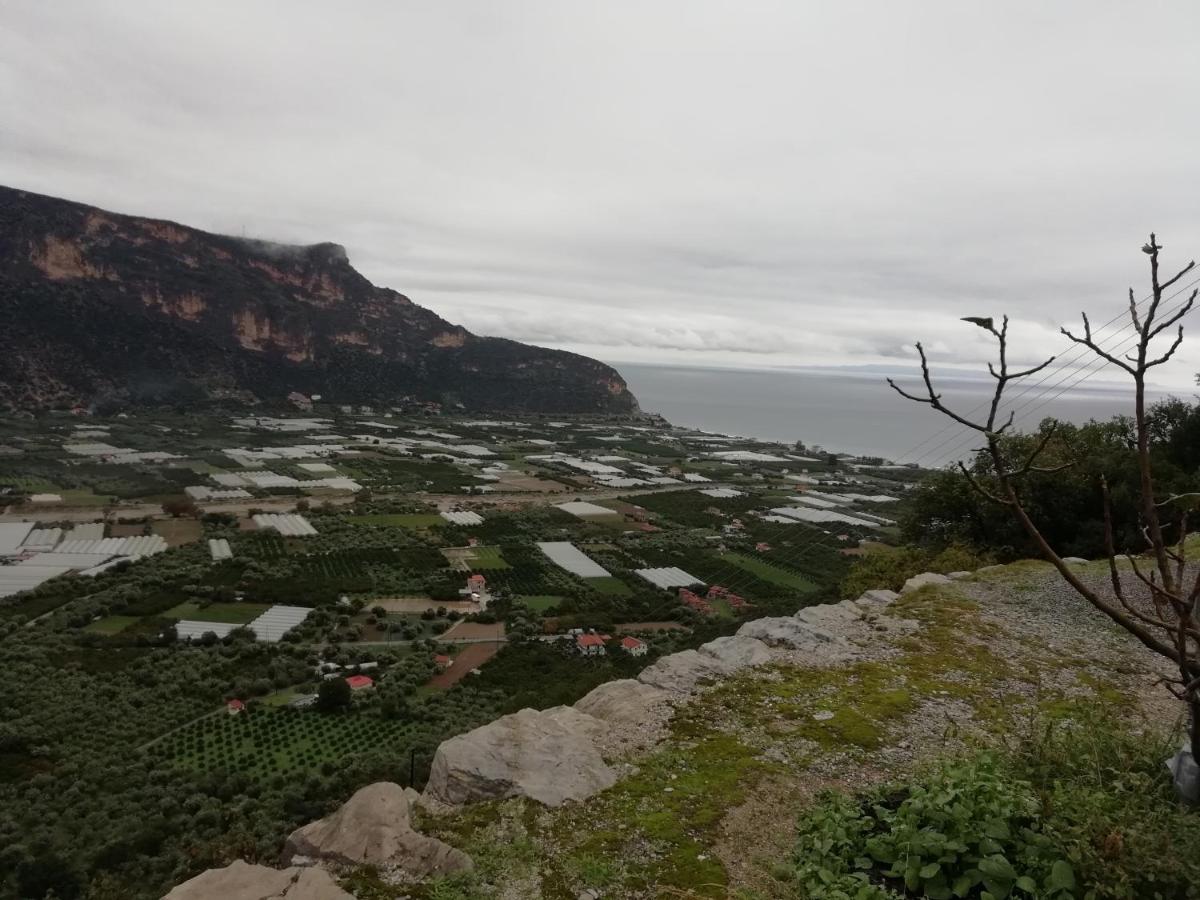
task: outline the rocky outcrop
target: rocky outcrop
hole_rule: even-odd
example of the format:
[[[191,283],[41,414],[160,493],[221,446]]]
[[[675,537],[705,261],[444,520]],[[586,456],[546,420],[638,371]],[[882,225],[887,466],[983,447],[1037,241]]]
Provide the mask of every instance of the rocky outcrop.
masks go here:
[[[905,582],[900,592],[902,594],[908,593],[929,585],[937,585],[950,583],[951,579],[944,575],[936,573],[928,572],[913,576]]]
[[[423,835],[414,830],[411,823],[409,798],[400,786],[394,783],[380,782],[360,789],[341,807],[329,816],[298,829],[290,835],[283,850],[281,863],[286,866],[319,864],[350,867],[364,864],[374,866],[392,880],[418,880],[426,877],[470,869],[473,863],[467,855],[435,838]]]
[[[291,246],[213,234],[168,222],[110,213],[76,203],[0,186],[0,308],[6,325],[0,331],[0,408],[33,409],[53,405],[99,404],[102,408],[194,402],[205,398],[280,401],[294,391],[342,404],[461,403],[465,409],[576,413],[633,413],[638,407],[621,376],[607,364],[576,354],[475,335],[392,290],[373,285],[351,266],[344,248],[333,243]]]
[[[715,678],[726,673],[720,661],[711,656],[704,655],[695,650],[686,650],[663,657],[642,671],[638,677],[641,682],[659,689],[677,694],[688,694],[695,690],[700,680]]]
[[[735,635],[717,638],[697,648],[664,656],[641,672],[637,680],[627,679],[600,685],[572,707],[558,707],[540,712],[527,709],[446,741],[438,748],[422,802],[431,806],[456,806],[485,800],[524,796],[553,807],[569,800],[582,800],[614,784],[617,776],[604,759],[654,743],[675,707],[686,702],[708,680],[715,681],[739,672],[776,661],[807,665],[831,665],[856,658],[860,645],[878,630],[912,625],[879,614],[899,596],[894,591],[868,591],[856,600],[802,609],[797,615],[754,620],[743,625]]]
[[[352,895],[342,890],[328,872],[318,869],[296,867],[275,869],[238,860],[223,868],[210,869],[172,889],[162,900],[356,900]]]
[[[596,741],[608,726],[604,721],[568,706],[539,711],[525,709],[443,742],[436,751],[424,797],[436,804],[456,806],[484,800],[523,796],[549,806],[582,800],[614,784],[617,776],[603,759]]]
[[[672,708],[669,694],[658,688],[633,679],[622,679],[601,684],[573,705],[576,710],[604,721],[614,727],[633,727],[641,725],[662,715],[669,715]]]
[[[699,653],[716,661],[722,668],[725,673],[732,673],[743,669],[768,664],[773,657],[769,647],[763,641],[741,634],[737,635],[721,637],[700,646]]]

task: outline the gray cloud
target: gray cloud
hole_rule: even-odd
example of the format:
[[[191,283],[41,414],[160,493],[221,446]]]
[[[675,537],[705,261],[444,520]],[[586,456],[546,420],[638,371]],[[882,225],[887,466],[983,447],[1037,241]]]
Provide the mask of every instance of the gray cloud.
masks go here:
[[[343,243],[363,273],[476,330],[591,353],[609,360],[771,365],[864,364],[912,359],[911,341],[922,337],[939,364],[967,365],[988,351],[985,335],[955,321],[961,315],[1010,313],[1028,360],[1063,349],[1056,327],[1088,308],[1100,322],[1121,311],[1127,285],[1144,288],[1143,232],[1158,229],[1172,264],[1200,251],[1200,226],[1190,193],[1200,179],[1200,122],[1189,115],[1200,80],[1190,39],[1200,8],[1180,1],[1151,8],[1089,3],[739,3],[707,1],[597,4],[559,0],[431,4],[278,2],[198,4],[5,0],[0,3],[0,182],[110,207],[268,240]],[[1186,353],[1162,380],[1186,386],[1200,359]]]

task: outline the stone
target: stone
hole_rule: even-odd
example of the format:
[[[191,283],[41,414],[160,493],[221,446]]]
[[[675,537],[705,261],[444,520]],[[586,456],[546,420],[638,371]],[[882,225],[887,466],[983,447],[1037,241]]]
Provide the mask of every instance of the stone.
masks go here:
[[[632,679],[623,679],[601,684],[574,704],[576,710],[616,726],[636,727],[669,715],[672,709],[670,694],[660,688]]]
[[[728,673],[724,664],[714,656],[699,653],[697,650],[686,650],[663,657],[640,673],[637,679],[643,683],[677,694],[688,694],[694,691],[699,681],[706,678],[715,678]]]
[[[899,594],[894,591],[883,589],[875,589],[866,591],[854,602],[861,607],[866,606],[873,606],[880,607],[889,605],[899,598]]]
[[[1200,805],[1200,765],[1194,757],[1189,743],[1185,742],[1181,749],[1166,764],[1173,777],[1173,783],[1178,797],[1185,803],[1192,806]]]
[[[272,900],[356,900],[353,896],[339,888],[331,875],[324,870],[298,867],[277,869],[236,860],[226,867],[208,870],[172,889],[162,900]]]
[[[861,620],[863,610],[852,601],[842,601],[835,604],[818,605],[805,608],[796,613],[795,618],[800,621],[818,628],[835,630],[842,629]]]
[[[596,743],[609,726],[604,721],[570,707],[561,706],[541,711],[525,709],[443,742],[436,751],[423,798],[451,807],[480,801],[523,796],[554,808],[568,801],[581,801],[615,784],[617,773],[606,764]]]
[[[760,666],[771,662],[773,657],[769,647],[762,641],[752,637],[740,635],[720,637],[700,646],[697,651],[701,654],[715,659],[728,674],[745,668]]]
[[[738,636],[752,637],[762,641],[769,646],[795,650],[814,651],[823,645],[841,645],[845,643],[844,638],[839,635],[806,623],[794,617],[770,617],[751,621],[743,625],[737,632]]]
[[[947,573],[946,577],[952,580],[960,580],[971,576],[973,573],[966,570],[960,570]]]
[[[1069,557],[1065,557],[1061,560],[1068,565],[1081,565],[1090,562],[1086,559],[1073,556]]]
[[[936,573],[926,572],[909,578],[905,583],[900,592],[902,595],[919,589],[928,585],[937,585],[950,583],[950,579],[944,575]]]
[[[413,880],[467,870],[473,865],[469,856],[437,839],[421,834],[412,828],[410,816],[410,801],[404,789],[395,783],[381,782],[361,788],[333,814],[295,830],[286,841],[281,860],[283,865],[333,864],[337,866],[371,865],[390,876]]]

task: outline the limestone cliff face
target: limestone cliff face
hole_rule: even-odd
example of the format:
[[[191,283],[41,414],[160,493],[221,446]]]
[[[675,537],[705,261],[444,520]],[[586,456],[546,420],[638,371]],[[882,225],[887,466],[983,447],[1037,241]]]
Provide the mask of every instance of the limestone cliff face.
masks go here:
[[[0,186],[0,408],[30,409],[110,400],[149,403],[252,394],[263,401],[281,398],[290,392],[319,393],[338,403],[390,403],[406,398],[461,404],[467,409],[570,413],[636,411],[638,405],[618,373],[607,365],[579,355],[474,335],[389,289],[374,286],[351,266],[344,248],[335,244],[291,246],[211,234],[169,222],[114,214],[79,204]]]

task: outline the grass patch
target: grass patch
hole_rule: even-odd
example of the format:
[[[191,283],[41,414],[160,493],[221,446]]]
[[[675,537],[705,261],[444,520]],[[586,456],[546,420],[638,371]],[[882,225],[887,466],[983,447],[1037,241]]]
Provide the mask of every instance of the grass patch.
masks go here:
[[[139,622],[140,618],[133,616],[112,615],[91,623],[82,630],[86,632],[105,635],[114,635]]]
[[[621,597],[630,596],[632,592],[628,585],[615,576],[607,576],[603,577],[583,578],[584,583],[588,585],[600,593],[609,596],[617,596]]]
[[[515,599],[529,609],[538,612],[544,612],[557,608],[564,598],[560,596],[552,595],[522,595]]]
[[[191,601],[179,604],[165,611],[161,616],[172,619],[186,619],[205,622],[247,624],[270,608],[270,604],[246,603],[212,603],[204,608]]]
[[[512,568],[502,555],[499,547],[481,546],[471,548],[470,554],[466,560],[473,570],[502,570]]]
[[[741,553],[729,551],[723,555],[722,559],[738,568],[756,575],[761,580],[775,585],[794,589],[798,591],[810,592],[817,589],[817,585],[805,576],[763,559]]]

